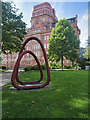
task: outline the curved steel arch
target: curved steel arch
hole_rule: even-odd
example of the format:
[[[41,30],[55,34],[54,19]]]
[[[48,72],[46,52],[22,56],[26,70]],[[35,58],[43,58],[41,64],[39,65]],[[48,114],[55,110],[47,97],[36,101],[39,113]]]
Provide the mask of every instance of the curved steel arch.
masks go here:
[[[50,74],[48,62],[46,54],[44,47],[42,43],[38,38],[34,37],[31,37],[29,38],[24,42],[20,51],[19,54],[18,58],[15,64],[11,78],[11,82],[13,86],[19,90],[24,89],[22,90],[33,89],[42,88],[47,85],[49,84],[50,78]],[[18,76],[18,72],[20,61],[24,54],[25,54],[28,53],[32,55],[35,59],[37,63],[41,74],[41,78],[39,80],[35,81],[24,82],[20,80],[19,80]],[[47,78],[46,82],[40,85],[36,85],[22,86],[18,85],[15,81],[16,78],[16,81],[20,83],[22,85],[26,84],[39,83],[43,78],[43,73],[39,62],[38,59],[34,53],[28,50],[23,51],[25,46],[26,46],[26,44],[31,40],[36,40],[40,45],[42,49],[45,61],[46,65],[47,74]]]

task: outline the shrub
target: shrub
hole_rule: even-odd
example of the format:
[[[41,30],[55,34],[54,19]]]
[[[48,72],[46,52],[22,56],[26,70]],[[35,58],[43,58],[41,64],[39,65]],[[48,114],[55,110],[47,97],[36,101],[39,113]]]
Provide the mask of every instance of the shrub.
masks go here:
[[[24,69],[24,71],[30,71],[32,67],[33,66],[26,66]]]
[[[72,67],[72,65],[66,65],[65,64],[64,69],[71,69]]]
[[[42,70],[45,70],[46,69],[46,65],[44,64],[41,65]]]
[[[31,70],[39,70],[38,65],[35,65],[31,67]]]
[[[26,71],[35,70],[39,70],[39,69],[38,65],[33,65],[35,66],[27,66],[23,69]],[[46,69],[46,65],[44,64],[41,65],[42,70],[45,70]]]
[[[49,68],[52,69],[60,69],[61,68],[61,64],[62,63],[58,64],[54,61],[55,62],[49,62]]]
[[[2,69],[6,69],[6,66],[2,66]]]

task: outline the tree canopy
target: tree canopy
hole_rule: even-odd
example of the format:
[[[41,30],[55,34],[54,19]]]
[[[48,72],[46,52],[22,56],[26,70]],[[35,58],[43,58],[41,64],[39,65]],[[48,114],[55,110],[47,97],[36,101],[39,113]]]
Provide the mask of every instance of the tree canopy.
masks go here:
[[[90,59],[90,47],[87,47],[87,48],[84,53],[84,58],[88,60]]]
[[[55,27],[55,28],[52,29],[51,35],[49,41],[49,51],[48,49],[50,58],[51,60],[52,58],[55,59],[60,60],[61,57],[62,69],[63,67],[63,56],[66,57],[66,58],[72,60],[70,61],[75,61],[75,59],[76,59],[78,55],[78,51],[77,51],[79,47],[80,41],[81,40],[77,40],[77,36],[75,35],[75,31],[69,22],[64,18],[65,19],[60,20],[62,19],[59,20]]]
[[[26,23],[22,21],[23,16],[22,13],[18,13],[19,9],[18,10],[13,2],[2,2],[2,52],[5,53],[6,53],[6,51],[10,52],[8,53],[17,52],[20,50],[21,46],[24,36],[26,33]]]

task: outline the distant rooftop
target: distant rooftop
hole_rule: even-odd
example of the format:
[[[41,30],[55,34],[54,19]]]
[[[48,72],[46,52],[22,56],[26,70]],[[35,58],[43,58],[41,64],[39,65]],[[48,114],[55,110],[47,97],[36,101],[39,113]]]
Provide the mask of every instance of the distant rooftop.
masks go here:
[[[51,3],[45,2],[44,3],[40,3],[40,4],[34,6],[34,9],[36,9],[42,6],[47,5],[51,7],[53,7],[49,4]]]

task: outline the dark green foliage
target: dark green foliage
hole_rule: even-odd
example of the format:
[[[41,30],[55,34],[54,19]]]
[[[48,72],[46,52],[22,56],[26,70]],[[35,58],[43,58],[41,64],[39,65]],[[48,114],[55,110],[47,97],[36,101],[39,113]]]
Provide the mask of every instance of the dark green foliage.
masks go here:
[[[41,65],[42,70],[45,70],[46,69],[46,65],[44,64]]]
[[[77,62],[78,66],[79,66],[83,69],[85,69],[85,67],[87,64],[84,58],[85,57],[79,57],[77,60]]]
[[[5,66],[0,67],[4,70],[5,68],[6,70],[6,66]]]
[[[84,53],[84,57],[85,59],[90,61],[90,47],[87,47]]]
[[[26,66],[24,69],[24,71],[30,71],[32,66]]]
[[[50,61],[49,64],[49,68],[52,69],[61,69],[61,64],[58,64],[54,61]]]
[[[20,50],[21,46],[24,36],[26,33],[26,26],[25,22],[22,21],[23,16],[22,13],[18,14],[18,12],[17,14],[18,10],[14,4],[15,3],[9,2],[2,2],[2,52],[6,53],[7,49],[9,53],[16,52],[18,52]]]
[[[23,69],[26,71],[35,70],[39,70],[38,65],[33,65],[35,66],[27,66]],[[45,70],[46,69],[46,65],[42,64],[41,66],[42,70]]]
[[[70,61],[75,61],[75,58],[76,60],[78,56],[78,52],[77,50],[79,47],[80,42],[81,41],[77,40],[77,36],[75,35],[75,31],[72,27],[68,21],[69,20],[66,20],[65,18],[61,20],[58,20],[60,21],[56,24],[55,29],[53,27],[51,34],[51,36],[49,40],[49,51],[48,49],[49,53],[49,57],[50,55],[49,59],[58,60],[58,62],[61,58],[62,67],[63,69],[63,56],[66,57],[66,58],[72,60]]]
[[[72,69],[73,68],[72,65],[64,65],[64,69]]]
[[[90,66],[90,61],[86,61],[86,66]]]

